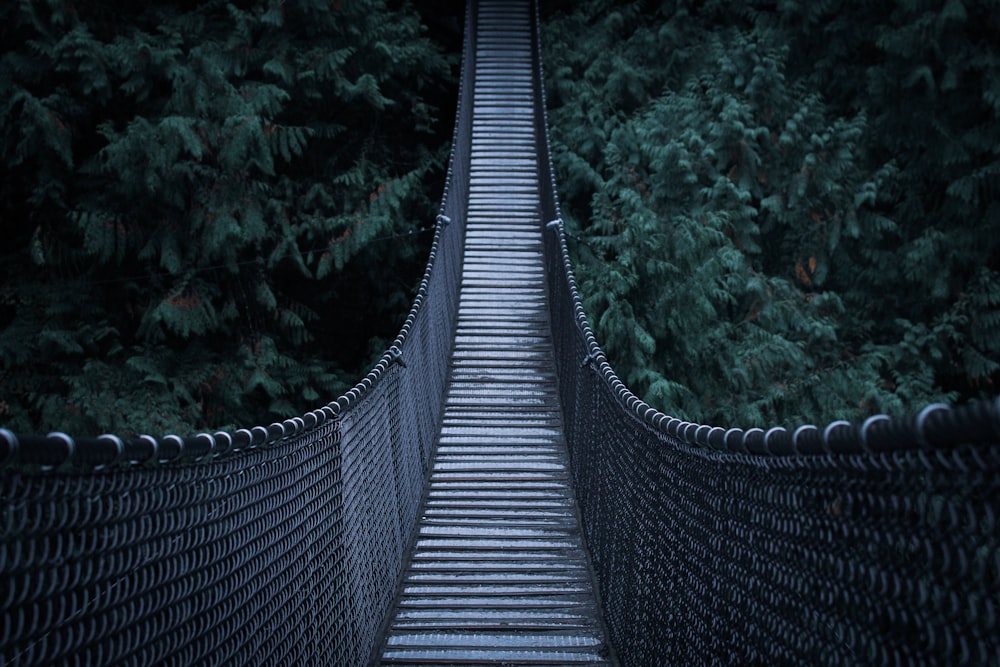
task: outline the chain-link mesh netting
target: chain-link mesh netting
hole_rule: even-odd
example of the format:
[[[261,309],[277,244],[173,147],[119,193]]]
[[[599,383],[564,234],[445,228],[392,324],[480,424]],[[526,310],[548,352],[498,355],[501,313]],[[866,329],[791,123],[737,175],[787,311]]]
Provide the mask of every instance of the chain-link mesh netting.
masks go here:
[[[955,409],[933,405],[910,419],[871,418],[860,426],[838,421],[825,428],[725,430],[674,420],[642,403],[617,379],[589,328],[572,275],[548,156],[547,129],[538,129],[545,220],[552,221],[545,236],[552,324],[573,479],[612,642],[623,665],[746,664],[1000,665],[1000,401]]]
[[[226,459],[147,467],[117,467],[103,471],[4,472],[2,483],[3,523],[0,642],[3,665],[197,664],[217,660],[221,664],[302,664],[309,655],[355,655],[359,649],[351,628],[357,602],[338,589],[350,566],[343,526],[344,506],[336,421],[328,419],[302,436],[276,446],[240,452]]]
[[[603,363],[582,363],[588,351],[573,319],[559,326],[560,374],[573,476],[592,560],[598,574],[606,621],[624,665],[698,664],[719,660],[740,664],[1000,664],[1000,525],[1000,448],[963,445],[960,425],[954,445],[902,447],[896,451],[782,455],[729,453],[683,442],[644,420],[638,405],[628,408]]]
[[[432,443],[438,429],[457,308],[471,132],[471,93],[474,49],[469,10],[458,116],[449,175],[428,266],[414,305],[397,340],[371,373],[345,396],[317,411],[265,427],[190,437],[72,438],[60,433],[38,438],[0,432],[0,665],[276,665],[295,664],[344,665],[365,664],[396,586],[418,508]]]

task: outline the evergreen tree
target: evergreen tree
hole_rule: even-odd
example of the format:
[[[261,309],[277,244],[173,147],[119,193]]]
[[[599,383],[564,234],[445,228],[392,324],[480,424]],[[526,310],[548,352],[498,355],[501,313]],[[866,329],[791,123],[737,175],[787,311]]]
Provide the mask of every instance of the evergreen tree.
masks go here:
[[[981,324],[996,320],[995,240],[989,232],[995,211],[989,192],[976,186],[976,205],[948,209],[918,186],[922,171],[908,155],[924,155],[925,133],[890,128],[903,112],[898,89],[884,99],[873,99],[872,86],[832,85],[835,78],[898,82],[903,65],[890,59],[860,77],[868,53],[857,42],[890,43],[876,7],[849,2],[760,4],[671,2],[651,8],[640,2],[594,1],[552,16],[545,35],[556,165],[586,306],[612,363],[638,394],[667,412],[696,421],[747,426],[862,418],[876,412],[900,413],[928,401],[973,395],[994,380],[999,349]],[[995,110],[983,106],[986,88],[977,84],[960,90],[983,123],[967,125],[967,144],[997,127]],[[996,142],[978,149],[980,157],[942,179],[952,184],[976,174],[994,159]],[[977,53],[984,72],[993,54],[983,42],[972,42],[959,53]],[[914,51],[948,54],[955,46],[924,47],[911,32]],[[942,132],[935,151],[952,151]],[[843,39],[821,39],[831,29]],[[902,9],[896,23],[910,20]]]
[[[186,431],[286,418],[333,398],[356,378],[361,366],[399,327],[425,259],[433,204],[427,192],[439,192],[451,119],[437,107],[450,94],[454,61],[425,36],[419,13],[409,3],[292,1],[131,3],[24,0],[0,8],[4,52],[0,59],[0,96],[4,101],[0,146],[0,226],[5,242],[0,302],[0,419],[15,430],[65,430],[73,433]]]
[[[832,276],[840,290],[851,298],[850,307],[866,313],[872,339],[890,350],[901,372],[890,382],[904,385],[922,374],[911,372],[914,358],[932,359],[933,373],[921,375],[926,383],[932,382],[966,396],[996,392],[1000,373],[1000,341],[995,324],[1000,323],[1000,240],[995,232],[1000,225],[1000,54],[994,38],[1000,22],[994,2],[950,0],[942,3],[900,2],[887,9],[860,2],[783,3],[780,14],[763,16],[786,29],[798,74],[840,110],[864,109],[869,117],[869,131],[862,137],[871,163],[882,168],[882,185],[868,194],[871,205],[859,220],[860,232],[845,250],[854,267]]]

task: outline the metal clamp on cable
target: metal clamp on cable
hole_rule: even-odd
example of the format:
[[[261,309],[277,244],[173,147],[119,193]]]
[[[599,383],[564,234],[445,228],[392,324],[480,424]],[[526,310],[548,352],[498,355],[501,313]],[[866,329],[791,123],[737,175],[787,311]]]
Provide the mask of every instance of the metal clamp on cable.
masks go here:
[[[557,218],[546,223],[546,228],[548,229],[561,230],[564,225],[562,218]]]
[[[451,222],[451,218],[443,214],[438,214],[436,219],[439,224],[443,227],[447,227]]]
[[[596,360],[596,355],[593,353],[588,353],[583,359],[580,365],[581,369],[588,366],[592,366],[594,361]]]
[[[408,368],[404,360],[403,360],[401,351],[396,347],[394,346],[389,349],[388,353],[390,358],[391,363],[398,364],[404,368]]]

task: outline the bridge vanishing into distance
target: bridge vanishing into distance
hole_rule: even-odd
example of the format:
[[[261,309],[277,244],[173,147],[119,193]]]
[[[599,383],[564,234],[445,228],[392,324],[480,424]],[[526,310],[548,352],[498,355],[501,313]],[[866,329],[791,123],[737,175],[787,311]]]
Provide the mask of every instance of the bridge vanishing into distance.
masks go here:
[[[419,293],[400,334],[374,369],[350,392],[319,409],[266,426],[189,436],[93,437],[0,433],[0,665],[676,665],[724,663],[754,665],[1000,665],[1000,400],[954,408],[935,404],[908,418],[872,417],[863,423],[746,430],[688,423],[662,414],[636,398],[612,371],[587,322],[570,266],[550,162],[537,12],[530,0],[469,0],[453,154],[431,252]]]

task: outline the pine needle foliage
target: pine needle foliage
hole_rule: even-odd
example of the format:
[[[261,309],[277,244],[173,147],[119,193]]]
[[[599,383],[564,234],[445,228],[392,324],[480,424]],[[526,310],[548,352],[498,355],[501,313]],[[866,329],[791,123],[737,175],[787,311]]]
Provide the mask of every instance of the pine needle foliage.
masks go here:
[[[182,431],[257,423],[302,412],[339,394],[401,322],[424,262],[434,206],[427,192],[440,192],[451,115],[439,102],[452,95],[456,60],[428,38],[419,12],[409,3],[283,0],[138,3],[19,0],[1,8],[0,96],[4,121],[0,129],[0,225],[5,241],[0,289],[0,421],[20,431],[64,430],[76,433]]]
[[[670,414],[700,422],[746,426],[815,423],[911,410],[927,402],[994,392],[1000,363],[1000,336],[990,327],[996,316],[998,208],[993,183],[1000,127],[990,88],[1000,72],[996,53],[983,38],[997,19],[973,3],[948,2],[942,11],[904,2],[887,18],[879,6],[837,1],[816,3],[624,2],[594,0],[551,14],[544,37],[556,169],[585,305],[613,365],[636,392]]]

